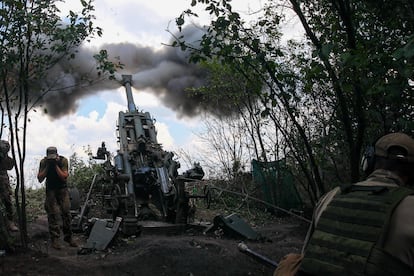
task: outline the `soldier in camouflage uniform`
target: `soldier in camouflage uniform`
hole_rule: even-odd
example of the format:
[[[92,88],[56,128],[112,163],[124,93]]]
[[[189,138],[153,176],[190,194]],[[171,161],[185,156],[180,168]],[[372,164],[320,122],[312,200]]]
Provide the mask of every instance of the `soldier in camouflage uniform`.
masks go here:
[[[12,196],[12,191],[10,185],[9,177],[7,171],[12,169],[14,166],[14,162],[13,158],[9,157],[8,153],[10,149],[10,145],[8,141],[2,140],[0,142],[0,199],[3,203],[6,211],[7,222],[7,226],[9,230],[15,232],[19,230],[13,221],[13,208],[11,196]]]
[[[366,180],[353,184],[335,188],[322,197],[315,209],[312,224],[308,232],[301,254],[289,254],[282,259],[273,276],[304,275],[384,275],[391,276],[414,275],[414,190],[412,189],[414,181],[414,139],[403,133],[390,133],[378,139],[372,151],[364,156],[363,169],[366,173],[370,173]]]
[[[45,208],[48,217],[49,231],[52,243],[52,247],[56,249],[62,249],[59,241],[60,237],[60,230],[59,219],[61,216],[62,222],[62,231],[64,235],[64,241],[73,247],[77,247],[77,244],[72,237],[70,207],[70,201],[69,192],[67,187],[68,167],[68,160],[63,156],[58,155],[56,147],[47,147],[46,156],[40,162],[38,176],[38,181],[41,182],[46,178],[46,193]]]

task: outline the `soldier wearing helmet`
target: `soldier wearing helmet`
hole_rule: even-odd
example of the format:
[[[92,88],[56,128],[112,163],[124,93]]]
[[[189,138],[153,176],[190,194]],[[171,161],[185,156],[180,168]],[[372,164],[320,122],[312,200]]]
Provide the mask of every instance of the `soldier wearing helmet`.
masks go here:
[[[13,221],[13,215],[12,194],[12,190],[11,190],[9,177],[7,171],[12,169],[14,166],[14,159],[7,155],[10,149],[10,145],[8,141],[2,140],[0,142],[0,199],[3,203],[6,211],[7,227],[10,231],[15,232],[19,230]]]
[[[279,266],[275,271],[274,275],[414,275],[414,191],[409,186],[413,184],[414,177],[414,140],[406,134],[400,133],[390,133],[377,140],[374,148],[364,161],[364,170],[370,173],[365,181],[333,189],[322,198],[315,209],[312,224],[308,232],[302,254],[289,254],[282,259]]]

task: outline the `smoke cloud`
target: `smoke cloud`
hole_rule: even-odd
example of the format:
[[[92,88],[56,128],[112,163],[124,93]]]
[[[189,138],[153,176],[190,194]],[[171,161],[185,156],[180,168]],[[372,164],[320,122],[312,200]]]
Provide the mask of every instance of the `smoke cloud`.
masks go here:
[[[177,48],[166,46],[159,51],[152,48],[129,43],[105,44],[101,49],[106,49],[111,59],[117,57],[124,67],[116,76],[117,80],[102,80],[95,83],[86,80],[97,75],[96,63],[92,55],[100,50],[97,49],[80,48],[75,59],[60,62],[49,71],[47,77],[38,84],[43,94],[38,103],[52,118],[57,118],[76,111],[80,98],[98,93],[103,90],[115,89],[121,86],[121,74],[131,74],[133,81],[132,85],[136,90],[147,89],[153,93],[168,107],[175,111],[179,117],[184,116],[193,117],[204,111],[217,114],[229,110],[219,110],[216,104],[201,101],[201,96],[190,94],[185,89],[193,87],[199,87],[205,83],[206,74],[198,65],[188,63],[188,54]],[[186,41],[196,42],[203,34],[202,30],[193,27],[182,30]]]

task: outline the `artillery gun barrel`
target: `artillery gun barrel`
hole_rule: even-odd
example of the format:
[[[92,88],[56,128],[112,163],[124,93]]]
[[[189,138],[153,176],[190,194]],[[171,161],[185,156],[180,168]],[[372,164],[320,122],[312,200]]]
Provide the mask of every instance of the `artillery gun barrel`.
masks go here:
[[[129,112],[134,112],[136,111],[136,107],[134,101],[132,92],[131,88],[132,80],[132,76],[130,75],[122,75],[122,83],[125,87],[126,88],[126,92],[128,107]]]

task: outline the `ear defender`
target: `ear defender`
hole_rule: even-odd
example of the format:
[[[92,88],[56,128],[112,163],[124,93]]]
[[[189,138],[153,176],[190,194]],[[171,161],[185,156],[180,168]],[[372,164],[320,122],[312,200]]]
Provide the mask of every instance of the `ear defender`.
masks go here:
[[[372,145],[368,146],[367,146],[362,157],[361,162],[361,167],[363,172],[368,175],[369,174],[374,170],[375,160],[375,147]]]

